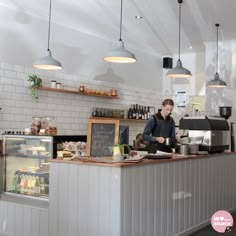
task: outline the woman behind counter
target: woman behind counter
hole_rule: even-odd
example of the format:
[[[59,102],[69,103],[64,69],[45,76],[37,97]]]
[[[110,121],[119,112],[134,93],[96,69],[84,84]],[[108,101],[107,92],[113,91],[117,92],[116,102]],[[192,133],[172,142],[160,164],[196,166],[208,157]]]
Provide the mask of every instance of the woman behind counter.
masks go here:
[[[162,109],[158,111],[159,112],[155,114],[148,120],[143,132],[143,140],[150,143],[147,147],[147,151],[150,153],[154,153],[158,150],[165,152],[171,152],[172,150],[171,148],[175,146],[176,139],[175,130],[175,123],[172,117],[170,116],[172,111],[174,107],[174,101],[171,99],[165,99],[162,103]],[[165,145],[166,138],[171,138],[171,146],[169,146]]]
[[[149,142],[143,140],[143,135],[142,133],[138,133],[136,136],[136,140],[134,142],[134,147],[133,145],[134,150],[147,151],[146,147],[148,146]]]

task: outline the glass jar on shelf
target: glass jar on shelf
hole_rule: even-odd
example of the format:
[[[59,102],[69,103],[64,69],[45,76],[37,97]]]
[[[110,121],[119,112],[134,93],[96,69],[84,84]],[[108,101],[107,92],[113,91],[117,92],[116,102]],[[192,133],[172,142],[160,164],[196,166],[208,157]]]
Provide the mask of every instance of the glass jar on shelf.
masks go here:
[[[43,117],[42,120],[42,128],[45,129],[45,134],[50,135],[56,135],[57,133],[57,129],[55,123],[55,118],[53,117],[49,117],[50,116],[46,117]]]
[[[42,126],[42,117],[32,117],[31,132],[31,134],[37,134],[39,133]]]
[[[118,91],[115,89],[111,89],[111,96],[118,96]]]
[[[79,92],[84,93],[85,91],[85,86],[81,85],[79,88]]]

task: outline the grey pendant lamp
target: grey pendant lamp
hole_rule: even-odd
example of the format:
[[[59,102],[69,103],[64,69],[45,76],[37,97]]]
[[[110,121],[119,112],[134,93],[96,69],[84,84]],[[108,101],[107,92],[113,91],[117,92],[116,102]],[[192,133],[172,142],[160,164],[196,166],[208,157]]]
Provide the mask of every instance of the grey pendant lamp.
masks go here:
[[[122,40],[122,18],[123,4],[123,0],[121,0],[120,20],[120,37],[116,48],[108,52],[104,58],[103,59],[108,62],[117,63],[131,63],[136,62],[137,59],[133,53],[129,51],[124,48],[124,43]]]
[[[52,55],[49,45],[50,47],[50,32],[51,20],[51,16],[52,0],[50,0],[49,17],[48,34],[48,48],[46,54],[46,56],[39,58],[38,59],[34,61],[33,66],[34,68],[46,70],[58,70],[62,69],[62,67],[61,63],[52,57]]]
[[[182,63],[180,59],[180,35],[181,19],[181,3],[184,1],[182,0],[178,0],[179,6],[179,37],[178,54],[178,60],[175,67],[167,72],[166,76],[172,78],[188,78],[192,76],[191,72],[187,69],[182,66]]]
[[[222,81],[219,76],[218,69],[218,32],[219,24],[215,24],[215,25],[217,29],[217,43],[216,47],[217,45],[216,60],[216,73],[213,80],[212,80],[207,83],[207,87],[212,88],[222,88],[227,86],[226,82]]]

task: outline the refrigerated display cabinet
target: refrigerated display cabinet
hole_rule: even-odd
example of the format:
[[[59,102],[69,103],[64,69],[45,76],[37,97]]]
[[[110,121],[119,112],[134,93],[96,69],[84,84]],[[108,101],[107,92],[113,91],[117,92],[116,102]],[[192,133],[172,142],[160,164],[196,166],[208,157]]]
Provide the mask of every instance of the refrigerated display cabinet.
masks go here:
[[[3,135],[3,161],[2,159],[3,166],[3,183],[2,192],[13,194],[17,194],[37,197],[42,198],[48,198],[49,192],[49,165],[48,160],[53,157],[53,136],[39,136],[17,135]]]
[[[84,135],[58,135],[54,136],[24,135],[3,135],[3,155],[0,159],[0,169],[1,167],[0,176],[0,192],[5,194],[37,197],[43,199],[47,199],[49,195],[49,159],[57,157],[57,151],[60,143],[67,141],[82,141],[86,142],[88,136]]]

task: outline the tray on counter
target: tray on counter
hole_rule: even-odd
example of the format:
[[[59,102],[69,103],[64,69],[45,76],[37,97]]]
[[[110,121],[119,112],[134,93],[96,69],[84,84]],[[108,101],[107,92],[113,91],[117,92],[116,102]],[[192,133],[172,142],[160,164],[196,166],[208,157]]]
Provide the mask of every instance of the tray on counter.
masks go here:
[[[150,153],[146,155],[145,154],[144,158],[151,159],[171,159],[172,158],[172,154],[171,153],[169,154],[152,154]]]

